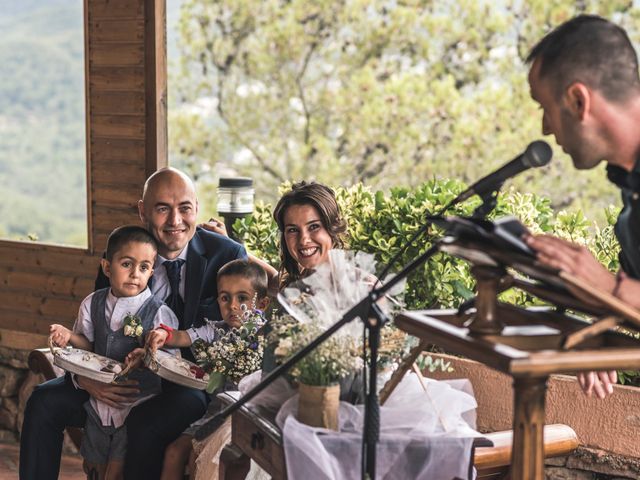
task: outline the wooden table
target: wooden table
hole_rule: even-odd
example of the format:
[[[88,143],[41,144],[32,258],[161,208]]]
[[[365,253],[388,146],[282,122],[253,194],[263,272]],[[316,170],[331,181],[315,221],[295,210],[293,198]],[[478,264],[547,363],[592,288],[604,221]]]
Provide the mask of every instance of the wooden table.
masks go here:
[[[466,356],[513,377],[514,400],[513,447],[511,454],[511,478],[515,480],[542,480],[544,476],[544,456],[543,435],[545,416],[545,397],[547,380],[550,374],[596,370],[640,369],[640,342],[633,338],[608,330],[585,340],[580,345],[581,349],[562,350],[567,335],[588,327],[590,323],[547,309],[526,310],[498,303],[493,313],[494,319],[500,319],[501,327],[500,333],[474,332],[465,325],[469,318],[452,310],[441,310],[406,312],[396,318],[395,323],[401,329],[431,343],[439,345],[448,351]]]
[[[250,460],[254,460],[257,464],[276,480],[286,479],[286,466],[281,432],[275,423],[275,413],[264,409],[243,406],[232,415],[232,436],[231,443],[225,447],[221,455],[219,479],[224,480],[243,480],[249,472]],[[477,479],[491,479],[504,478],[511,460],[512,431],[489,433],[474,443],[474,466],[478,469]],[[574,431],[566,425],[547,425],[544,431],[545,453],[547,457],[560,456],[572,452],[578,445],[578,440]],[[229,393],[223,393],[218,396],[226,405],[234,401],[236,397]]]
[[[275,421],[275,412],[258,407],[249,407],[245,405],[231,415],[232,433],[231,444],[226,446],[221,454],[220,467],[220,480],[231,480],[244,479],[249,471],[250,460],[254,460],[258,465],[276,480],[286,479],[286,467],[281,432]],[[233,395],[234,391],[217,395],[225,406],[234,402],[237,397]]]

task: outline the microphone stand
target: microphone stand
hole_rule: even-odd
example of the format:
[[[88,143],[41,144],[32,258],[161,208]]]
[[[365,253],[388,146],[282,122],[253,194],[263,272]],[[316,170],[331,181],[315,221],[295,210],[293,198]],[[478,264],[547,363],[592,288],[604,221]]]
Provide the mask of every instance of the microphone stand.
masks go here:
[[[344,314],[342,318],[281,365],[271,372],[237,401],[227,406],[196,431],[195,436],[196,440],[202,440],[217,430],[224,422],[227,417],[235,412],[289,370],[298,362],[331,336],[342,327],[356,318],[361,318],[369,332],[369,348],[370,352],[369,375],[369,387],[364,405],[363,458],[362,478],[375,480],[376,454],[376,447],[379,437],[380,418],[377,388],[377,362],[380,334],[380,330],[389,320],[385,313],[379,307],[376,302],[407,276],[416,268],[439,250],[441,241],[437,241],[427,250],[413,260],[387,282],[371,290],[368,295],[361,300]]]
[[[500,190],[504,183],[505,182],[499,182],[479,195],[482,200],[482,204],[475,209],[470,218],[472,219],[481,220],[485,219],[487,215],[493,211],[497,205],[497,200]],[[471,299],[466,300],[459,305],[458,310],[458,315],[460,315],[475,305],[475,297],[469,298]]]
[[[485,219],[487,215],[493,211],[497,205],[497,198],[499,194],[500,190],[504,183],[505,182],[500,182],[478,194],[483,201],[481,205],[476,208],[471,216],[472,219],[480,220]]]

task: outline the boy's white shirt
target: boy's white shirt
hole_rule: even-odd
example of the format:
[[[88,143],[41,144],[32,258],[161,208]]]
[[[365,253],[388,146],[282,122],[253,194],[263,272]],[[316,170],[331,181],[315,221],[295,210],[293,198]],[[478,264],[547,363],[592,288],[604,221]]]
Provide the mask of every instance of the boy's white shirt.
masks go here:
[[[115,297],[109,289],[105,304],[105,317],[109,322],[111,330],[116,331],[124,327],[124,317],[129,313],[134,314],[152,294],[148,287],[135,297]],[[151,397],[147,396],[136,400],[134,403],[120,408],[111,407],[92,397],[90,401],[93,407],[100,418],[103,425],[119,427],[123,424],[129,412],[134,406]],[[90,342],[94,342],[94,326],[91,316],[91,300],[95,292],[85,298],[80,306],[79,313],[73,328],[74,333],[83,334]],[[154,328],[158,327],[160,323],[178,329],[178,319],[168,306],[162,305],[159,309],[154,319]]]
[[[206,342],[210,343],[217,340],[216,333],[216,329],[221,327],[216,327],[213,322],[206,322],[203,326],[199,327],[192,327],[186,330],[186,331],[190,338],[192,345],[198,338]]]

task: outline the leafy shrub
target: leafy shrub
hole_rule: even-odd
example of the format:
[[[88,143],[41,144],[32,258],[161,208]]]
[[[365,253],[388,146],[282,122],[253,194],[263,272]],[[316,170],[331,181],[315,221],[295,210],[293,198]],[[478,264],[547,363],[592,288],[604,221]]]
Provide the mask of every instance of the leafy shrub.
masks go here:
[[[386,265],[400,250],[408,240],[426,221],[426,215],[437,212],[466,188],[461,182],[450,180],[431,180],[416,188],[394,188],[387,194],[381,191],[374,192],[360,183],[348,188],[340,187],[335,189],[337,199],[348,225],[347,235],[349,248],[374,254],[379,265]],[[588,247],[598,260],[611,271],[617,271],[619,247],[613,229],[619,210],[613,206],[605,210],[606,225],[601,227],[588,221],[581,211],[554,213],[549,199],[526,193],[519,193],[512,189],[500,195],[492,217],[515,216],[533,233],[545,233],[554,235]],[[410,275],[405,288],[405,302],[408,309],[451,308],[472,297],[474,284],[468,263],[444,253],[438,253]],[[270,205],[258,203],[251,217],[236,221],[234,229],[250,251],[277,267],[279,260],[279,236]],[[442,231],[432,226],[427,235],[405,249],[393,271],[397,271],[429,248],[434,240],[440,238]],[[518,305],[542,304],[540,300],[513,288],[501,294],[501,300]],[[476,199],[454,207],[448,214],[469,216],[481,201]],[[640,371],[619,371],[620,383],[640,386]],[[281,189],[288,189],[288,184]]]
[[[374,254],[379,265],[385,265],[401,250],[408,239],[425,224],[427,215],[437,212],[465,188],[465,184],[452,180],[431,180],[416,188],[393,188],[388,194],[381,191],[374,192],[360,183],[348,188],[340,187],[335,189],[337,199],[348,225],[347,239],[350,248]],[[493,216],[515,215],[534,233],[549,233],[587,246],[603,264],[613,271],[618,269],[618,246],[613,231],[617,211],[611,207],[606,213],[608,224],[602,228],[590,224],[581,212],[554,212],[548,199],[531,194],[524,194],[511,190],[500,195]],[[417,269],[408,279],[405,291],[405,301],[408,309],[455,307],[473,295],[474,285],[468,263],[444,253],[438,253]],[[258,203],[252,216],[236,221],[234,229],[250,251],[277,267],[279,261],[277,227],[271,215],[272,205]],[[394,267],[396,271],[427,250],[435,239],[439,239],[443,232],[433,225],[427,234],[405,250]],[[502,300],[522,305],[537,302],[521,291],[508,291],[503,294]],[[447,213],[468,216],[479,204],[479,199],[456,206]]]

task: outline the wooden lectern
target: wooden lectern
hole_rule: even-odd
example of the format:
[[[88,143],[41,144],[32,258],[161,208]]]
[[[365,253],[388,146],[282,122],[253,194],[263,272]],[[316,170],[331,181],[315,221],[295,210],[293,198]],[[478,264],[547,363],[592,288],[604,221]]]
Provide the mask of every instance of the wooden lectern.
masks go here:
[[[485,239],[457,238],[444,239],[440,250],[471,262],[477,288],[474,307],[465,312],[438,310],[405,312],[396,318],[395,323],[401,329],[420,338],[421,343],[410,356],[414,358],[427,343],[436,344],[451,352],[468,357],[513,377],[514,403],[513,440],[511,478],[515,480],[544,480],[543,431],[544,427],[546,382],[550,374],[602,370],[640,369],[640,341],[630,336],[614,331],[613,327],[621,326],[634,332],[640,329],[640,313],[612,296],[569,275],[539,264],[533,255],[496,245]],[[519,288],[551,303],[552,307],[524,309],[498,301],[499,294],[509,288]],[[382,400],[398,382],[411,363],[405,362],[380,395]],[[592,316],[591,322],[566,313],[568,309]]]

